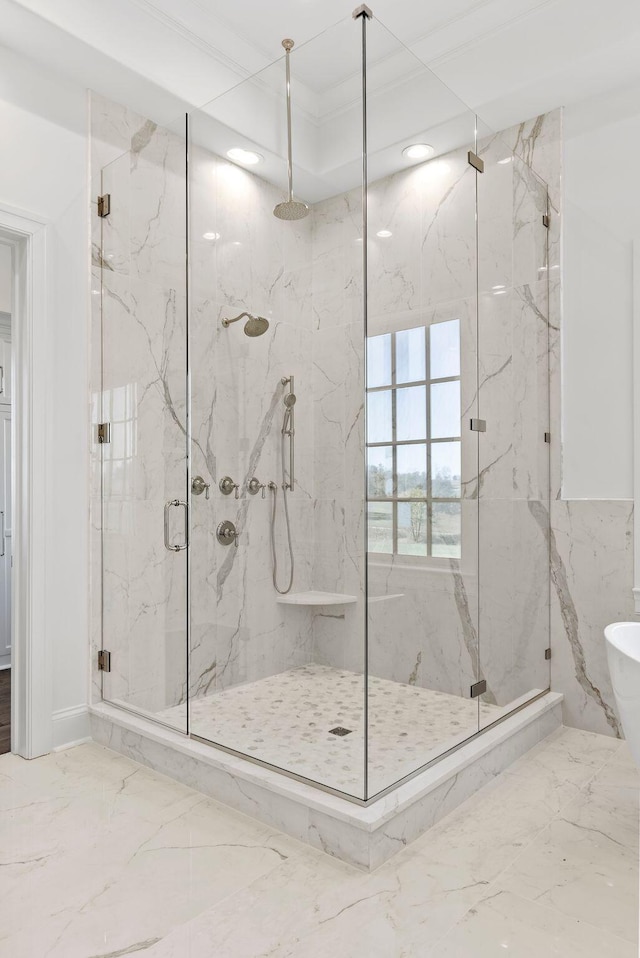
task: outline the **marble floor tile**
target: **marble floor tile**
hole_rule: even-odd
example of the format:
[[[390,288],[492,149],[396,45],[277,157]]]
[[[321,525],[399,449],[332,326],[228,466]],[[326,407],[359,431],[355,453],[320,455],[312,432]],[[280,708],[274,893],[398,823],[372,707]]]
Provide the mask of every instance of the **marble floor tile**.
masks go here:
[[[638,892],[638,831],[639,811],[637,790],[620,788],[591,781],[575,800],[565,807],[538,837],[499,878],[497,885],[522,897],[549,907],[569,917],[589,923],[619,937],[637,942],[639,897]]]
[[[568,917],[506,891],[493,892],[471,909],[464,918],[438,945],[432,952],[433,958],[492,958],[497,955],[504,954],[525,958],[600,958],[605,955],[621,958],[637,958],[635,945],[598,928]]]
[[[97,746],[88,745],[29,763],[10,755],[1,768],[9,767],[0,788],[5,799],[0,826],[0,892],[3,902],[3,919],[0,931],[0,954],[20,958],[76,958],[115,953],[135,942],[155,939],[273,869],[298,850],[298,843],[151,771]],[[33,920],[35,901],[39,920]]]
[[[28,763],[10,755],[0,757],[0,887],[4,918],[0,926],[0,958],[114,958],[128,954],[149,958],[307,958],[483,958],[494,955],[631,958],[635,954],[638,911],[638,779],[625,745],[597,735],[562,729],[375,872],[365,873],[282,835],[132,761],[91,743]]]

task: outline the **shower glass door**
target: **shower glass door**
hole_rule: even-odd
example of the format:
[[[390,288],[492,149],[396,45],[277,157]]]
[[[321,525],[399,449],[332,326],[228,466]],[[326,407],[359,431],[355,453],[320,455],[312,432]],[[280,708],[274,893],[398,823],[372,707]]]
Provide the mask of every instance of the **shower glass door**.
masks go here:
[[[364,798],[365,721],[364,379],[361,33],[351,17],[291,52],[293,182],[294,198],[309,205],[309,214],[298,220],[280,220],[273,210],[287,198],[287,119],[283,49],[274,49],[278,61],[189,116],[190,341],[192,431],[190,733],[195,736],[360,799]],[[286,408],[296,395],[293,424]],[[346,110],[331,106],[336,95]]]
[[[479,414],[486,422],[486,431],[480,435],[479,542],[481,667],[487,686],[481,700],[481,727],[485,727],[549,688],[550,604],[549,548],[549,287],[547,245],[547,187],[502,137],[494,137],[481,143],[484,172],[478,181],[479,265]]]
[[[102,470],[103,649],[110,651],[110,672],[102,672],[104,700],[143,713],[182,731],[187,731],[187,538],[187,354],[185,237],[185,136],[140,120],[140,128],[133,133],[131,150],[102,169],[102,193],[110,196],[110,212],[101,219],[102,383],[100,421],[109,425],[108,441],[101,444]]]

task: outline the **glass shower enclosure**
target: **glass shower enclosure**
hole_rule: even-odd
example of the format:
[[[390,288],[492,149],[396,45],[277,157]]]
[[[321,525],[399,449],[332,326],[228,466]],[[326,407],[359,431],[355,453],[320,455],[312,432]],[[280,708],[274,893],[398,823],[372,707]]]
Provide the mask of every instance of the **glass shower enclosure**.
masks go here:
[[[289,194],[286,76],[283,56],[167,130],[150,123],[128,153],[102,170],[102,191],[111,195],[111,213],[102,220],[102,422],[110,423],[110,442],[102,444],[102,538],[103,648],[111,652],[111,671],[102,673],[104,699],[191,736],[360,802],[370,801],[546,691],[549,686],[549,469],[547,189],[504,136],[495,134],[363,7],[358,13],[291,51],[293,188],[309,211],[301,219],[281,220],[273,211]]]

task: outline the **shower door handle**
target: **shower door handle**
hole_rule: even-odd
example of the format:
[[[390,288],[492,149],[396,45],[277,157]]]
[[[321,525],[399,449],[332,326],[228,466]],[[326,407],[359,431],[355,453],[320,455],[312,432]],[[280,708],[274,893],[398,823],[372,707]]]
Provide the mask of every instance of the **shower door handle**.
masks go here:
[[[177,499],[166,501],[164,509],[164,544],[167,551],[176,552],[182,551],[188,548],[189,540],[188,503]],[[169,513],[171,507],[184,507],[184,544],[170,544]]]

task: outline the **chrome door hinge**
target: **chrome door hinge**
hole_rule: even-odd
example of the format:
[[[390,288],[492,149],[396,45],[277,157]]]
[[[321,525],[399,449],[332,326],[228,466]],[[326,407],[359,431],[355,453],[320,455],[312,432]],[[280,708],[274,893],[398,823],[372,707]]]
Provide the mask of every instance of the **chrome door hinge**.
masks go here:
[[[552,652],[551,648],[547,648],[546,650],[545,648],[545,660],[550,660],[552,656]]]
[[[550,226],[550,218],[549,214],[543,214],[542,221],[543,222],[543,226],[547,228],[547,230]]]
[[[484,679],[477,682],[470,687],[470,697],[473,698],[478,697],[486,692],[487,688],[487,683]]]
[[[482,432],[486,432],[486,420],[473,418],[470,421],[470,427],[471,431]]]
[[[103,650],[98,651],[98,670],[100,671],[111,672],[111,655],[109,651]]]
[[[551,433],[547,431],[547,432],[544,433],[544,439],[545,443],[551,443]]]
[[[484,173],[484,161],[480,157],[470,150],[468,153],[468,163],[475,169],[480,173]]]
[[[111,434],[110,423],[98,423],[96,430],[96,440],[98,444],[105,444],[110,443],[110,438]]]
[[[110,213],[110,202],[111,198],[109,193],[97,197],[97,202],[98,216],[103,218],[108,216]]]

